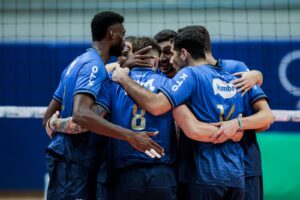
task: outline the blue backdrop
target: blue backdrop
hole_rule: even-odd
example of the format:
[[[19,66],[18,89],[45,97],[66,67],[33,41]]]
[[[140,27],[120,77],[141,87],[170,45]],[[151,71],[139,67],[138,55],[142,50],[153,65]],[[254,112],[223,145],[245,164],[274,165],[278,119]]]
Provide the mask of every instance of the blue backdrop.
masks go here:
[[[53,93],[58,84],[61,72],[74,58],[83,52],[90,44],[62,43],[0,43],[0,106],[6,105],[29,106],[47,106],[51,99]],[[242,60],[252,69],[259,69],[264,75],[264,80],[263,87],[270,100],[271,109],[289,109],[294,110],[300,108],[299,98],[300,86],[300,53],[296,51],[300,49],[300,41],[248,41],[244,42],[231,42],[213,43],[213,51],[216,58]],[[0,118],[1,135],[0,146],[0,190],[9,189],[43,189],[43,177],[46,171],[44,156],[45,149],[50,140],[47,137],[42,127],[42,121],[39,119],[6,119]],[[300,131],[300,123],[277,123],[272,126],[271,130],[282,131]],[[288,84],[292,85],[292,88],[285,89],[279,78],[279,65],[286,74]],[[284,58],[292,58],[284,62]]]

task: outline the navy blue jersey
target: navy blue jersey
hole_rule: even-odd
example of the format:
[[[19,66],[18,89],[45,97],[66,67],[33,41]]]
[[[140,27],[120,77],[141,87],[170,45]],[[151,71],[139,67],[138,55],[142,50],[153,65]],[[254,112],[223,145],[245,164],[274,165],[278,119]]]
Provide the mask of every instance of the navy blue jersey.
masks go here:
[[[238,93],[231,82],[235,77],[218,67],[207,65],[193,67],[184,67],[174,78],[169,80],[168,84],[159,89],[169,98],[173,108],[184,103],[191,109],[198,120],[208,123],[229,120],[237,117],[244,109],[244,99],[240,93]],[[179,180],[183,182],[200,184],[219,185],[223,186],[243,188],[245,183],[244,174],[244,166],[243,162],[244,156],[243,150],[239,143],[230,141],[220,144],[215,144],[195,141],[188,139],[185,135],[181,135],[180,139],[179,172]]]
[[[256,134],[254,130],[249,130],[245,131],[244,136],[241,141],[240,143],[242,146],[244,150],[245,156],[245,173],[247,177],[249,176],[253,176],[262,175],[261,155],[260,152],[259,146],[257,141]],[[219,59],[218,61],[218,65],[224,69],[226,71],[232,74],[238,72],[242,72],[249,71],[249,69],[243,62],[232,60],[223,60]],[[263,98],[267,98],[267,97],[263,91],[259,86],[254,86],[253,90],[251,90],[252,94],[251,95],[253,98],[253,102],[259,99]],[[243,114],[244,116],[248,116],[254,114],[254,110],[252,108],[250,104],[249,104],[245,106],[247,108]]]
[[[154,116],[138,106],[131,97],[129,97],[121,85],[117,84],[110,80],[103,83],[97,102],[98,103],[111,113],[111,122],[113,123],[134,131],[159,131],[159,134],[152,138],[165,149],[165,155],[160,159],[152,159],[144,153],[139,152],[133,148],[126,142],[119,140],[113,140],[114,163],[116,168],[121,168],[132,165],[138,164],[157,163],[171,164],[175,161],[176,138],[172,113],[170,112],[160,116]],[[151,68],[134,68],[129,74],[131,78],[149,90],[156,93],[158,88],[162,85],[166,83],[168,79],[155,73]]]
[[[86,52],[79,56],[63,71],[59,85],[53,96],[53,98],[62,103],[61,117],[64,118],[72,116],[73,110],[73,96],[79,93],[88,94],[96,99],[103,81],[109,78],[104,65],[98,53],[95,49],[91,48],[86,51]],[[94,161],[95,163],[98,152],[102,152],[101,146],[105,146],[105,139],[90,132],[76,135],[72,135],[61,133],[56,133],[49,146],[50,149],[63,156],[71,160],[81,163],[87,167],[91,168],[95,167]]]

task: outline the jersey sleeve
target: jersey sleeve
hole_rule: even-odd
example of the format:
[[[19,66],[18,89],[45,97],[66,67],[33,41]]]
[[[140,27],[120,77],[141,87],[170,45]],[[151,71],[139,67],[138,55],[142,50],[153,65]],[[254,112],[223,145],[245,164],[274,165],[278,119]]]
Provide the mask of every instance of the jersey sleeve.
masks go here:
[[[173,108],[185,102],[193,93],[193,89],[195,85],[196,81],[194,81],[194,78],[191,70],[184,68],[177,73],[176,76],[171,79],[167,79],[169,80],[165,82],[167,83],[158,89],[164,94],[169,100]]]
[[[63,80],[64,72],[66,71],[62,72],[59,84],[53,95],[53,99],[54,99],[59,102],[62,103],[64,92],[64,87]]]
[[[90,62],[81,67],[81,69],[79,70],[75,88],[74,91],[74,95],[80,93],[85,93],[89,94],[94,97],[95,101],[96,100],[102,84],[104,80],[106,80],[108,77],[105,67],[103,63],[95,62]]]
[[[257,85],[256,85],[252,87],[252,89],[247,92],[249,100],[250,105],[254,104],[256,101],[263,98],[267,100],[268,102],[268,98],[267,96],[261,88],[262,87],[260,87]]]
[[[103,107],[106,111],[110,113],[111,101],[111,93],[112,89],[111,87],[113,86],[113,82],[109,80],[105,80],[102,85],[99,93],[97,97],[96,104],[97,104]]]
[[[242,72],[250,71],[246,64],[243,62],[238,62],[235,69],[233,73]]]

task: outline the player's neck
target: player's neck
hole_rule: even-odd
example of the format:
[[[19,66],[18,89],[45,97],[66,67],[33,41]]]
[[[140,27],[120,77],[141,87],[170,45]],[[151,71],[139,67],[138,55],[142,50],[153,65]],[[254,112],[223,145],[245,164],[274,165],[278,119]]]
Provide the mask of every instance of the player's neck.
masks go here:
[[[202,59],[197,59],[193,60],[195,59],[190,60],[188,65],[191,66],[197,66],[209,64],[207,61],[207,60],[200,58]]]
[[[110,57],[109,52],[109,48],[108,44],[104,41],[93,41],[92,46],[95,50],[96,49],[101,58],[104,63],[105,64],[106,64]]]
[[[205,52],[205,56],[208,63],[208,64],[212,65],[216,65],[217,63],[217,61],[213,56],[211,52]]]

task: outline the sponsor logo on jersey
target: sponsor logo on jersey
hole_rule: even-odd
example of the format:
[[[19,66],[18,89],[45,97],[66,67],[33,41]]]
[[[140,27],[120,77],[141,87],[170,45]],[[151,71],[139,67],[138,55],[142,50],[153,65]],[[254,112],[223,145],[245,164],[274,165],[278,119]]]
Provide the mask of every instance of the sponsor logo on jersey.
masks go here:
[[[93,66],[92,69],[92,73],[91,71],[90,77],[88,82],[88,86],[93,86],[95,81],[96,75],[98,71],[98,67],[97,66]]]
[[[186,79],[187,77],[188,79],[188,75],[184,73],[179,77],[179,80],[177,80],[175,85],[172,86],[172,90],[175,91],[177,91],[179,88],[183,83]]]
[[[214,93],[215,95],[219,94],[222,98],[227,99],[231,98],[235,96],[237,92],[236,89],[232,83],[225,82],[218,78],[214,78],[216,79],[213,79],[213,85]]]

